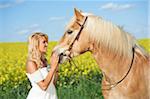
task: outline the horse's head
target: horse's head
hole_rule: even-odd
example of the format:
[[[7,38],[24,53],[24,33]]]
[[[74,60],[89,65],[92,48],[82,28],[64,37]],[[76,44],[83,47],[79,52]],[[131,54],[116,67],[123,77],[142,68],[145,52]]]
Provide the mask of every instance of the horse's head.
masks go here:
[[[88,30],[87,32],[86,27],[88,20],[88,16],[87,16],[79,11],[75,9],[74,10],[74,16],[66,28],[66,30],[58,45],[54,48],[54,52],[55,51],[59,54],[61,55],[61,62],[62,62],[67,58],[71,58],[75,56],[79,55],[85,52],[90,50],[90,44],[91,46],[89,36],[87,34]]]

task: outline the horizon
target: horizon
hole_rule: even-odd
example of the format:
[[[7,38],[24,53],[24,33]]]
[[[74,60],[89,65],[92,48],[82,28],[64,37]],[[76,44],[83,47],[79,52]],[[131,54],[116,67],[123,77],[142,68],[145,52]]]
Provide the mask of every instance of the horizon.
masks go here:
[[[46,33],[49,37],[49,41],[57,41],[61,38],[64,33],[65,29],[65,27],[70,20],[74,14],[74,8],[76,8],[85,12],[91,13],[97,16],[101,16],[105,20],[111,21],[113,24],[121,26],[125,29],[124,30],[128,32],[137,39],[150,38],[149,28],[150,26],[149,22],[150,24],[149,15],[150,17],[149,8],[149,1],[147,0],[132,0],[134,1],[126,0],[104,0],[100,1],[94,0],[86,0],[81,1],[75,0],[70,1],[68,0],[55,0],[57,1],[49,0],[44,1],[22,0],[1,0],[0,3],[0,42],[27,42],[28,37],[31,33],[36,32],[41,32]]]

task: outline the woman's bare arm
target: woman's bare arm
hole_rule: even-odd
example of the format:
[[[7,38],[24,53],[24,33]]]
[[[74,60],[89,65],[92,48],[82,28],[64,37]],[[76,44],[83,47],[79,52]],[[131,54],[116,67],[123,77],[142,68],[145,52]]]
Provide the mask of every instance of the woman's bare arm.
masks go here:
[[[53,82],[55,86],[56,86],[59,75],[58,74],[58,66],[54,75],[54,79]]]
[[[49,72],[48,73],[48,74],[44,80],[37,83],[42,90],[46,90],[48,87],[48,86],[50,83],[55,72],[58,65],[58,61],[59,59],[57,55],[55,54],[54,53],[51,57],[51,68]],[[35,63],[31,61],[30,60],[27,64],[27,71],[28,73],[32,73],[36,71],[37,69],[37,67]]]

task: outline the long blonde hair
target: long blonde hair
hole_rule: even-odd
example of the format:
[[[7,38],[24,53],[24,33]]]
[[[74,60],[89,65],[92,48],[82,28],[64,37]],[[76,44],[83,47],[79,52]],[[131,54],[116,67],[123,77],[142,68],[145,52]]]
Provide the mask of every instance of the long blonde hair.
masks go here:
[[[46,60],[45,54],[42,54],[39,50],[39,44],[40,38],[44,37],[48,43],[48,36],[46,34],[39,32],[35,32],[37,33],[33,33],[33,34],[29,36],[28,43],[28,59],[26,60],[30,60],[33,61],[37,64],[37,68],[43,67],[42,66],[43,63],[42,60]]]

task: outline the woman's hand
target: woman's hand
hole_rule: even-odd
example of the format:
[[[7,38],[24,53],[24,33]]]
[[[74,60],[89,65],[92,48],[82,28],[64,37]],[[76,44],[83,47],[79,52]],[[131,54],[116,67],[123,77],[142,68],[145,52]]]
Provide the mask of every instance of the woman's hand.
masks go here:
[[[58,53],[57,55],[54,51],[54,53],[52,53],[50,61],[51,65],[51,69],[55,69],[54,70],[57,68],[59,60],[59,58]]]

